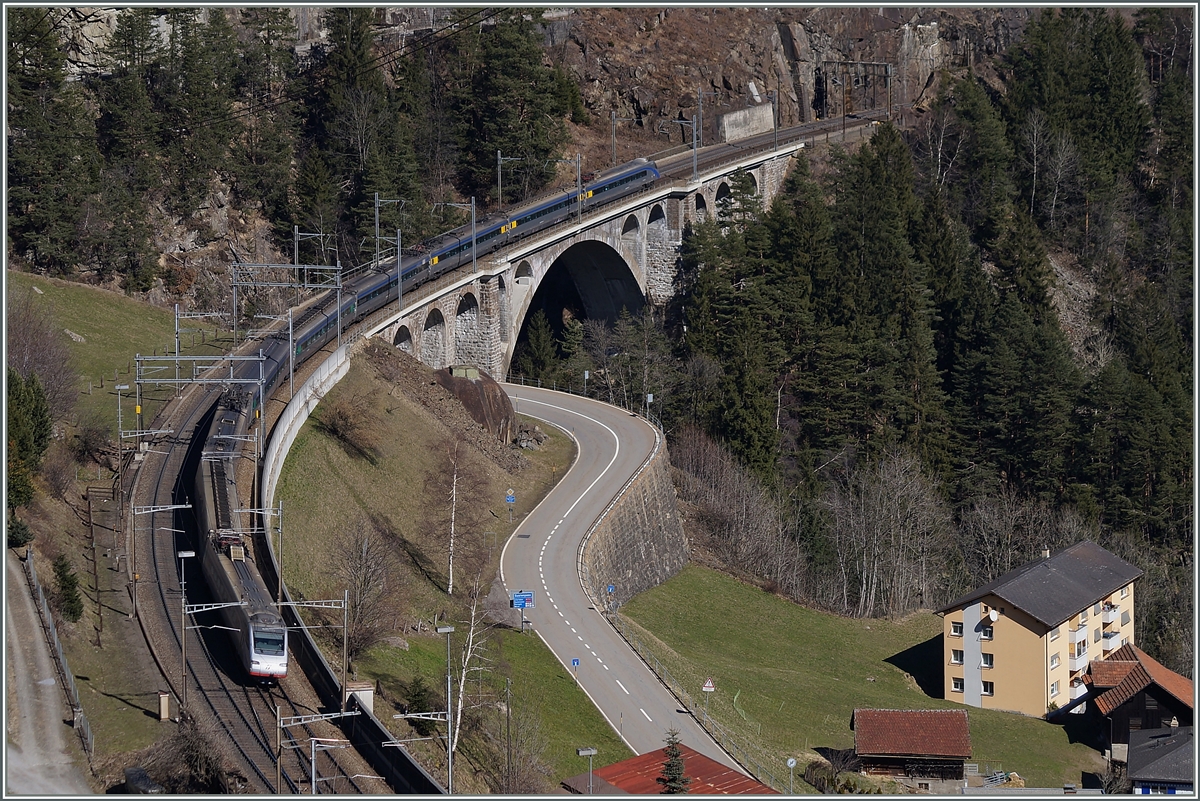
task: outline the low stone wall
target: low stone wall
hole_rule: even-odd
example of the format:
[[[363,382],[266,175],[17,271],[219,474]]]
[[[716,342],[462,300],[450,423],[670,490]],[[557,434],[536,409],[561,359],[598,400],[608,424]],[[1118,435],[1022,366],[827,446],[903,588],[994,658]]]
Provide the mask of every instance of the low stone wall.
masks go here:
[[[584,585],[599,609],[611,611],[628,601],[633,595],[656,586],[678,573],[688,561],[688,547],[676,506],[667,450],[660,433],[656,450],[596,523],[581,544],[580,570]],[[606,590],[610,584],[615,588],[611,594]]]

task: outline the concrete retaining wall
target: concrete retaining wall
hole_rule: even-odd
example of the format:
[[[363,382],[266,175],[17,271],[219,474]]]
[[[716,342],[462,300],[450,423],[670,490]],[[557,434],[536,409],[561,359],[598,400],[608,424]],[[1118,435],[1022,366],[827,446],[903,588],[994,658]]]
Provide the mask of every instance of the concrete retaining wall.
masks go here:
[[[732,142],[747,138],[754,135],[771,131],[774,127],[773,106],[768,102],[763,104],[721,115],[718,126],[720,140],[726,142]]]
[[[362,340],[345,344],[332,354],[296,392],[272,430],[262,465],[263,494],[261,499],[264,509],[272,506],[279,477],[288,452],[305,421],[328,391],[349,371],[351,354],[360,349]],[[373,770],[401,794],[443,794],[444,790],[429,773],[402,748],[384,745],[396,739],[373,714],[360,709],[358,715],[340,719],[341,727],[356,749],[368,762]],[[335,670],[327,661],[307,629],[303,627],[294,606],[284,606],[283,613],[290,631],[289,646],[294,659],[313,685],[326,711],[341,709],[341,668]],[[276,585],[278,573],[277,556],[273,549],[273,537],[259,536],[258,547],[265,549],[269,559],[259,559],[259,566],[268,587]],[[264,519],[260,527],[262,532],[271,531],[276,521]],[[285,585],[284,600],[291,603],[292,599]]]
[[[597,522],[582,542],[579,565],[584,584],[598,608],[611,611],[628,601],[633,595],[661,584],[681,570],[688,560],[687,544],[676,505],[667,450],[660,433],[656,432],[658,442],[655,451]],[[613,594],[606,591],[609,584],[615,588]]]

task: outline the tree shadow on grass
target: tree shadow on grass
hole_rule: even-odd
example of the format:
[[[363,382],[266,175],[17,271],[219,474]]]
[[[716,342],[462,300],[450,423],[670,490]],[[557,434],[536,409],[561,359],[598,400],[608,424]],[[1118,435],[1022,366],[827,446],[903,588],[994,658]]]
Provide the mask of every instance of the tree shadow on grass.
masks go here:
[[[911,676],[923,693],[932,698],[942,698],[944,694],[943,635],[939,634],[890,657],[885,661]]]

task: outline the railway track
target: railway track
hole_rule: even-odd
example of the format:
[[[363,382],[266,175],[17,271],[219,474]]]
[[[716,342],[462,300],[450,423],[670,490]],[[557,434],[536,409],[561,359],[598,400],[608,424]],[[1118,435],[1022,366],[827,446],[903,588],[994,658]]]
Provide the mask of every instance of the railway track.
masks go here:
[[[230,677],[241,673],[224,631],[200,612],[182,629],[184,588],[188,605],[210,601],[196,559],[179,560],[176,555],[179,550],[196,550],[195,526],[189,509],[168,509],[188,504],[187,478],[198,454],[192,452],[192,434],[211,409],[217,394],[195,384],[186,388],[179,400],[168,404],[153,427],[174,432],[152,444],[136,475],[130,495],[132,507],[141,507],[142,514],[131,515],[137,571],[145,577],[135,583],[138,617],[149,645],[178,699],[187,698],[186,714],[230,744],[223,755],[246,777],[248,792],[275,792],[276,706],[284,717],[318,714],[316,695],[301,672],[295,669],[278,687],[268,689],[246,685]],[[388,792],[381,781],[361,778],[370,774],[355,751],[320,750],[314,769],[325,792]],[[307,748],[285,747],[280,767],[283,792],[311,792],[312,773]],[[306,742],[311,737],[341,738],[340,731],[330,722],[318,722],[284,732],[284,743]],[[181,653],[184,635],[187,643],[186,680],[182,674]],[[155,390],[144,386],[144,397],[151,399]]]

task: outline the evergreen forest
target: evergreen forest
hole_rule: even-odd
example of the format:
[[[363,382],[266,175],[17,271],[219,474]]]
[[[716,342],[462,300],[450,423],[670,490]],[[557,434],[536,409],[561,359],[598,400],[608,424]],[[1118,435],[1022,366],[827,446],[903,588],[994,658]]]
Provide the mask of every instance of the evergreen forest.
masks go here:
[[[727,565],[800,602],[853,616],[901,615],[938,606],[1042,553],[1090,538],[1144,570],[1137,597],[1137,643],[1174,670],[1192,676],[1194,607],[1193,71],[1190,9],[1140,9],[1132,20],[1095,7],[1040,11],[986,83],[967,70],[942,74],[936,100],[905,129],[883,122],[860,147],[798,158],[779,196],[766,208],[742,175],[711,217],[689,228],[680,255],[675,302],[625,313],[612,326],[574,314],[530,316],[512,374],[577,389],[588,370],[588,394],[655,416],[667,433],[681,498],[704,546]],[[155,220],[190,218],[218,185],[236,207],[259,209],[287,254],[295,229],[313,233],[304,260],[361,264],[373,255],[377,194],[380,230],[414,242],[464,221],[453,200],[494,204],[496,150],[521,161],[504,183],[509,200],[547,187],[568,140],[568,122],[588,118],[572,78],[545,60],[537,21],[521,10],[465,9],[443,30],[401,42],[375,40],[370,7],[336,7],[326,11],[327,43],[298,53],[287,9],[172,9],[162,38],[150,7],[123,10],[101,74],[70,81],[54,8],[8,8],[8,258],[44,275],[121,277],[128,291],[145,290],[158,279],[181,292],[190,278],[154,252]],[[9,381],[9,401],[24,414],[10,458],[10,499],[23,493],[44,449],[45,403],[36,376]],[[1095,291],[1070,301],[1061,287],[1074,274]]]

